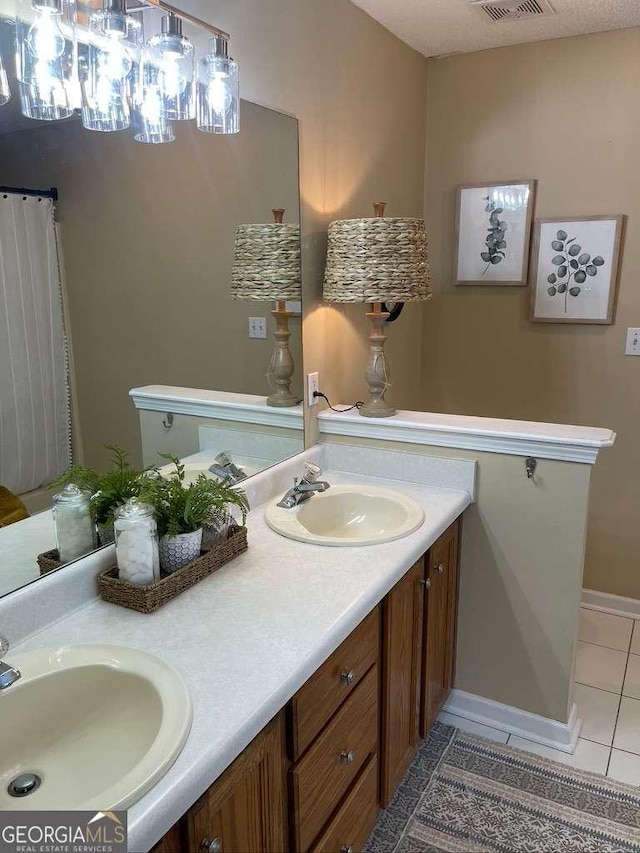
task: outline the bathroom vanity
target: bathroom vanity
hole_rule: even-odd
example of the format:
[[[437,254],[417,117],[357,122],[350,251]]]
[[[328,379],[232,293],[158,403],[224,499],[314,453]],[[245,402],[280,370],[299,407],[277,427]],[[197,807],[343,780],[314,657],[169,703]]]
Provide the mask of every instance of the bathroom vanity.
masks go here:
[[[388,804],[412,760],[421,738],[426,735],[451,690],[454,672],[460,520],[456,520],[316,671],[271,722],[154,848],[154,853],[206,850],[218,853],[276,853],[288,849],[295,851],[361,851],[374,825],[380,807]]]

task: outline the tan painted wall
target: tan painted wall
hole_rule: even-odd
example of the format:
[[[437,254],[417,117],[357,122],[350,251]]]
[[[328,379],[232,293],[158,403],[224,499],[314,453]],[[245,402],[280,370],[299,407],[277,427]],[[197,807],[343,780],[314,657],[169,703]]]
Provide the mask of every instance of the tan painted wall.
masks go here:
[[[333,219],[372,215],[372,202],[386,200],[388,215],[423,215],[423,194],[426,85],[426,60],[346,0],[180,0],[176,4],[232,33],[232,53],[241,64],[241,87],[245,98],[293,113],[299,120],[304,292],[304,372],[320,370],[322,389],[341,402],[361,398],[365,388],[366,333],[365,306],[348,306],[345,310],[321,305],[327,224]],[[409,307],[390,335],[389,350],[392,361],[392,398],[406,407],[417,408],[420,366],[417,347],[422,331],[422,313],[418,305]],[[313,443],[316,434],[314,419],[307,412],[307,443]]]
[[[229,295],[235,227],[242,222],[271,221],[271,207],[286,207],[286,221],[298,221],[297,121],[246,102],[242,108],[243,132],[235,137],[217,137],[201,133],[190,125],[176,127],[177,140],[171,145],[155,146],[137,144],[129,134],[92,134],[76,123],[57,124],[0,136],[0,184],[36,187],[57,186],[60,196],[58,206],[75,366],[77,405],[85,464],[98,465],[105,459],[104,444],[119,444],[139,455],[140,437],[137,414],[127,393],[131,388],[153,383],[258,394],[270,393],[265,374],[273,348],[271,302],[237,302]],[[293,317],[291,348],[297,367],[294,389],[302,393],[301,320]],[[268,339],[248,340],[248,316],[267,317]]]
[[[616,447],[603,453],[595,467],[584,586],[624,595],[640,596],[637,553],[640,549],[640,493],[634,480],[640,465],[637,425],[640,420],[639,360],[623,356],[626,326],[640,326],[640,292],[637,281],[640,258],[640,172],[636,166],[640,140],[640,112],[637,107],[640,76],[640,29],[628,30],[513,47],[429,61],[429,78],[426,206],[437,297],[424,307],[423,384],[418,409],[608,427],[618,432]],[[452,273],[455,188],[458,183],[492,181],[517,178],[538,178],[538,217],[625,213],[629,216],[616,321],[609,327],[533,324],[528,321],[529,288],[452,287]],[[568,504],[562,510],[563,516],[573,510]]]
[[[478,463],[477,500],[464,514],[455,688],[566,723],[571,699],[573,661],[577,634],[591,466],[540,459],[533,484],[526,477],[523,457],[358,438],[357,444],[409,453],[472,460]],[[355,440],[323,435],[323,441],[353,444]]]

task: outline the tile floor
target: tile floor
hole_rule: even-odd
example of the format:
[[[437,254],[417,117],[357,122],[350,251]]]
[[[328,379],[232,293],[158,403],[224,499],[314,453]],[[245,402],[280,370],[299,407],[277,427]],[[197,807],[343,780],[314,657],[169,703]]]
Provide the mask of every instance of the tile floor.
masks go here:
[[[501,731],[443,712],[438,716],[442,722],[476,734],[538,754],[581,769],[603,774],[622,782],[640,786],[640,621],[582,607],[581,613],[574,696],[583,725],[579,742],[573,756]]]

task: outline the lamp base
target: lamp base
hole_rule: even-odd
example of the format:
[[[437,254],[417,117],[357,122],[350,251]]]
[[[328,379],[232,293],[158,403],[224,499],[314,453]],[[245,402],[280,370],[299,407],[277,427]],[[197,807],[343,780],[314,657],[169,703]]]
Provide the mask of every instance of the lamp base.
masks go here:
[[[270,386],[274,389],[274,393],[267,397],[267,405],[273,407],[290,407],[298,404],[299,398],[291,392],[290,383],[294,370],[294,363],[289,348],[288,342],[290,338],[289,319],[294,313],[285,310],[283,302],[278,301],[276,309],[271,312],[276,322],[276,329],[274,334],[276,343],[269,367],[268,378]]]
[[[389,383],[389,373],[384,350],[387,335],[383,332],[386,319],[390,316],[388,312],[382,312],[380,303],[374,303],[373,310],[365,315],[371,320],[370,345],[369,358],[365,372],[370,394],[369,401],[357,410],[362,417],[379,418],[389,417],[396,414],[396,409],[383,398]]]

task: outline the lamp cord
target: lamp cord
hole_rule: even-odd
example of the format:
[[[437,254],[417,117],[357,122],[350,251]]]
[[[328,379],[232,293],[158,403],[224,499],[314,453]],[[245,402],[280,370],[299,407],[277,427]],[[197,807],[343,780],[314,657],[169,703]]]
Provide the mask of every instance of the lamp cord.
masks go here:
[[[354,409],[360,409],[365,403],[361,401],[358,401],[353,405],[343,409],[338,409],[332,406],[327,396],[323,393],[319,391],[313,391],[313,398],[323,398],[331,410],[340,413],[348,412]]]

